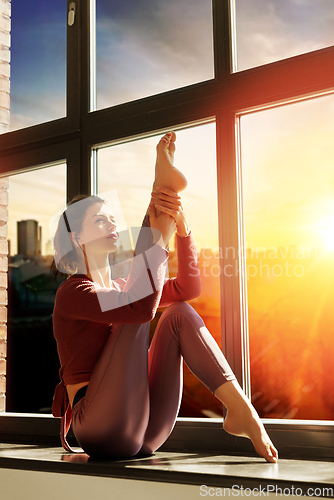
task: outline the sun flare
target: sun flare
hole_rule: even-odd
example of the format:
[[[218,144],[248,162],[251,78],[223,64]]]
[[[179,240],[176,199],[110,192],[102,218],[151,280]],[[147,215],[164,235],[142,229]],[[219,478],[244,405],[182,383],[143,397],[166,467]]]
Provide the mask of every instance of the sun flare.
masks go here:
[[[321,225],[323,226],[321,232],[322,233],[324,249],[327,251],[334,251],[334,214],[331,215],[326,217],[326,221]]]

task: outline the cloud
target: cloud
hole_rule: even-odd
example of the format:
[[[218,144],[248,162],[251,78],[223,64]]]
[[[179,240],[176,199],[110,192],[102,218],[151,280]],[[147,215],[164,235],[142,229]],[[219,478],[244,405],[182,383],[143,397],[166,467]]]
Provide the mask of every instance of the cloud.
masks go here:
[[[334,7],[332,0],[320,0],[316,2],[312,0],[237,0],[236,5],[237,39],[238,55],[238,69],[241,70],[260,65],[332,45],[334,41],[333,31]]]
[[[211,2],[200,0],[184,0],[165,2],[159,0],[142,3],[138,2],[125,2],[124,6],[109,4],[97,15],[97,69],[98,91],[98,107],[104,107],[187,85],[213,77],[213,59],[212,36]]]

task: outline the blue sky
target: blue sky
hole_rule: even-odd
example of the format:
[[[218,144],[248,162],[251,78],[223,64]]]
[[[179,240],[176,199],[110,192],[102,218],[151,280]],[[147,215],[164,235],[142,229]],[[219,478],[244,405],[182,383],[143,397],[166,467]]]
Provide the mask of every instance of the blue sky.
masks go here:
[[[11,130],[58,118],[64,116],[66,112],[66,24],[66,2],[57,0],[13,0],[11,4],[12,13],[11,18]]]

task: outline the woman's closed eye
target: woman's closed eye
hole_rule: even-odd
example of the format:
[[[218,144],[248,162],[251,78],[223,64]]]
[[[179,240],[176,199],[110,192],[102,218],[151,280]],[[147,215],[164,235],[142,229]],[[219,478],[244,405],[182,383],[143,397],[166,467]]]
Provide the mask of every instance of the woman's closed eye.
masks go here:
[[[110,220],[108,218],[104,217],[100,217],[94,221],[96,222],[94,223],[99,224],[111,224],[115,227],[117,226],[116,221],[114,219]]]

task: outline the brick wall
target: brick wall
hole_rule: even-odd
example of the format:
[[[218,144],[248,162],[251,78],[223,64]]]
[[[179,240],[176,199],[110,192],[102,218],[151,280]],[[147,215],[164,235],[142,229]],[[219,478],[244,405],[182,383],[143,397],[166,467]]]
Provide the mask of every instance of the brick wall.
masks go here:
[[[7,317],[7,271],[8,267],[7,246],[7,231],[8,211],[7,207],[8,203],[8,178],[0,178],[0,411],[5,411],[6,367],[6,357],[7,335],[6,323]]]
[[[0,0],[0,133],[3,133],[9,130],[10,110],[10,35],[10,22],[11,4],[10,0]]]
[[[8,204],[8,178],[0,178],[0,412],[5,411],[6,371],[7,333],[6,325],[7,315],[7,291],[8,247],[7,240]],[[0,134],[9,131],[10,119],[10,23],[11,4],[10,0],[0,0]]]

